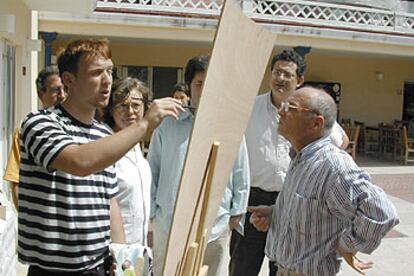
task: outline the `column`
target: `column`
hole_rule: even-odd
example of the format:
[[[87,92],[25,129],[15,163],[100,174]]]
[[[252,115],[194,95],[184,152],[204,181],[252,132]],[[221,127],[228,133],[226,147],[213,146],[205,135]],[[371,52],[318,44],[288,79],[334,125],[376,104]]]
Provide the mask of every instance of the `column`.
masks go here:
[[[40,32],[40,34],[42,38],[45,42],[45,66],[47,66],[51,65],[52,49],[52,44],[54,40],[56,40],[58,34],[55,32]]]

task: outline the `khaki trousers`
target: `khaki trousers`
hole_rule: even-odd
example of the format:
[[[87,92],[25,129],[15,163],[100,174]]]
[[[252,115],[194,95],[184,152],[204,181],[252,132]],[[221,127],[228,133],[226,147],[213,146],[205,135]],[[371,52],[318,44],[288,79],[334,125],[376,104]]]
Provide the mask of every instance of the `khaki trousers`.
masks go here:
[[[227,264],[228,259],[227,255],[229,254],[229,247],[230,237],[229,233],[226,233],[218,239],[214,241],[208,243],[206,249],[203,263],[208,266],[208,276],[222,276],[224,273],[226,276],[226,271],[228,268],[228,262]]]
[[[276,275],[279,276],[305,276],[304,274],[296,272],[292,270],[290,270],[286,268],[284,268],[280,266],[278,266],[278,270]]]

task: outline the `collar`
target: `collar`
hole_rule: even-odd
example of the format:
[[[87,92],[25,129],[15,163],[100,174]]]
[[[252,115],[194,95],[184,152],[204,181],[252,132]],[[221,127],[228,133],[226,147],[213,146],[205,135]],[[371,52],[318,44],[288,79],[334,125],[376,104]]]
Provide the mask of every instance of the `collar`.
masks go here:
[[[316,154],[316,152],[327,145],[329,145],[331,142],[329,135],[328,136],[324,136],[314,141],[307,145],[301,150],[299,152],[296,156],[295,158],[298,162],[307,160]]]
[[[270,90],[267,94],[268,94],[266,98],[266,105],[268,112],[271,116],[275,116],[277,121],[279,121],[280,117],[280,116],[276,107],[272,102],[272,95]]]
[[[73,116],[60,104],[59,104],[55,106],[47,109],[48,110],[57,109],[55,110],[60,110],[62,114],[70,119],[74,125],[78,125],[78,126],[86,128],[90,128],[93,126],[94,120],[93,118],[90,124],[86,124],[80,121]]]
[[[180,113],[179,117],[179,121],[183,121],[188,119],[192,120],[194,119],[194,115],[187,107],[184,112]]]

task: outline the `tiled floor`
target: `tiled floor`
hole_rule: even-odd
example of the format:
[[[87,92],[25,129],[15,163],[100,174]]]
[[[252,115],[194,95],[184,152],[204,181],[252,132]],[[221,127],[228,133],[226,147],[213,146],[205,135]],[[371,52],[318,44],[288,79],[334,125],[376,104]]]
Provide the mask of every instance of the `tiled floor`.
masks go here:
[[[400,276],[410,276],[414,275],[414,262],[411,260],[414,255],[414,163],[408,165],[403,165],[399,162],[392,162],[388,160],[379,160],[373,157],[357,156],[357,164],[370,173],[372,178],[373,183],[384,189],[396,207],[401,221],[386,237],[378,249],[371,255],[359,254],[364,261],[374,261],[374,268],[366,271],[366,275],[373,276],[387,276],[391,275]],[[352,268],[343,263],[342,268],[341,276],[348,276],[359,275]],[[263,266],[259,276],[268,276],[267,264]]]
[[[381,174],[372,175],[373,182],[385,190],[387,194],[403,199],[409,202],[414,203],[414,167],[412,174],[389,174],[385,175]]]
[[[400,276],[409,276],[414,275],[414,264],[412,261],[412,257],[414,253],[414,204],[396,197],[389,196],[397,208],[401,220],[400,224],[395,227],[394,232],[389,234],[387,238],[385,238],[379,248],[371,255],[359,254],[363,260],[369,260],[374,262],[374,268],[366,272],[366,275],[379,276],[393,275]],[[343,265],[343,275],[357,275],[351,268],[346,265]]]
[[[410,276],[414,275],[414,264],[411,260],[414,255],[414,162],[409,166],[401,165],[401,162],[392,162],[388,160],[379,160],[376,158],[361,156],[357,156],[357,164],[371,174],[372,179],[375,184],[383,188],[385,192],[389,195],[391,200],[395,205],[401,220],[400,224],[391,231],[386,237],[378,249],[371,255],[359,254],[360,258],[366,261],[374,261],[374,267],[364,273],[369,276],[387,276],[391,275],[400,276]],[[343,263],[342,267],[341,276],[350,276],[359,275],[352,268]],[[263,264],[259,276],[268,276],[267,259]],[[223,271],[222,275],[227,276],[227,272]]]

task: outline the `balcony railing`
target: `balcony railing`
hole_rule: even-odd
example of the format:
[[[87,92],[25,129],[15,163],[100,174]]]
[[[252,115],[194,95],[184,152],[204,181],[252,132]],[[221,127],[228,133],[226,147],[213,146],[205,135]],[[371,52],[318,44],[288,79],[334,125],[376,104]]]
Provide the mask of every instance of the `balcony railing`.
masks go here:
[[[414,35],[414,14],[396,12],[370,8],[364,8],[347,5],[341,5],[312,1],[290,0],[239,0],[241,6],[246,15],[256,21],[271,24],[288,24],[312,26],[380,32],[389,33],[409,34]],[[104,11],[138,13],[150,13],[161,14],[184,17],[216,17],[219,15],[223,0],[98,0],[96,11]]]
[[[219,0],[97,0],[97,10],[108,9],[117,9],[124,12],[126,11],[131,12],[138,12],[167,13],[176,14],[181,16],[185,16],[185,14],[192,15],[204,15],[215,16],[219,15],[223,1]]]

